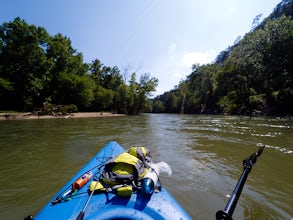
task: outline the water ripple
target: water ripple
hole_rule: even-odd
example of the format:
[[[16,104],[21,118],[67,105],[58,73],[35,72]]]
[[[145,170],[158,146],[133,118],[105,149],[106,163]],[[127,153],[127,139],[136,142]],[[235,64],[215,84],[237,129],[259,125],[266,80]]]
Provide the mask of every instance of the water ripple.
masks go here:
[[[270,148],[281,152],[285,154],[292,154],[293,152],[293,150],[282,147],[269,145],[261,143],[256,144],[259,146],[265,146],[266,148]]]
[[[123,146],[127,148],[133,145],[143,145],[150,147],[156,161],[167,161],[173,170],[173,175],[169,177],[160,176],[162,182],[194,219],[212,219],[218,209],[224,208],[228,199],[224,195],[231,194],[242,171],[242,160],[257,150],[257,143],[261,145],[265,144],[267,148],[249,176],[235,213],[234,219],[288,219],[290,213],[292,220],[293,194],[292,158],[293,134],[293,120],[285,118],[256,118],[229,116],[188,115],[158,114],[148,114],[136,117],[125,117],[110,119],[91,119],[47,121],[16,121],[0,122],[0,172],[1,176],[0,189],[0,219],[21,219],[29,212],[35,214],[71,176],[105,144],[111,140],[116,140]]]

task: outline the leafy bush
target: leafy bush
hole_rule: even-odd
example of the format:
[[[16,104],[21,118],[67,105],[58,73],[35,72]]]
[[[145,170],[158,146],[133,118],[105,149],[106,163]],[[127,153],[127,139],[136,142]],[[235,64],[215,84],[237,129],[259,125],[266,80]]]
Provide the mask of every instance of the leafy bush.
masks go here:
[[[60,108],[60,112],[61,110],[62,115],[65,115],[69,113],[77,112],[78,110],[77,106],[73,104],[69,104],[71,105],[65,105]]]

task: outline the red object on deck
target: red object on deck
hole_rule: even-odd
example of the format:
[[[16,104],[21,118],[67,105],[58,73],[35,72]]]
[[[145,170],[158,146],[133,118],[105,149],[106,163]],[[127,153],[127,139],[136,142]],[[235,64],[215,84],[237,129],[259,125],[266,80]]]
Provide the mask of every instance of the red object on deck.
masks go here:
[[[87,183],[92,176],[92,174],[93,173],[89,172],[84,174],[72,184],[72,189],[74,190],[78,189],[78,190]]]

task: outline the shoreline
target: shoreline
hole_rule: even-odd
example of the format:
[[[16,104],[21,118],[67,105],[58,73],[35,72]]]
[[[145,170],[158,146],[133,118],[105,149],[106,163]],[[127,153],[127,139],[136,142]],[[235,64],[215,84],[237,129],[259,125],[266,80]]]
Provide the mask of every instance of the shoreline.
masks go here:
[[[30,112],[26,112],[28,113],[0,113],[0,121],[3,120],[27,120],[46,119],[60,119],[79,118],[88,118],[107,117],[118,117],[127,116],[124,114],[117,114],[109,112],[81,112],[71,113],[67,115],[57,115],[59,114],[53,115],[36,115]]]

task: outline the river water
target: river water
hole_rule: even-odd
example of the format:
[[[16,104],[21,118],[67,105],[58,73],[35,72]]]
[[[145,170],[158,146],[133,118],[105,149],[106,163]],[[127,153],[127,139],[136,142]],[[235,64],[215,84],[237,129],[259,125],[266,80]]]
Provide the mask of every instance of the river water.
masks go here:
[[[114,140],[126,148],[135,145],[143,145],[150,148],[156,161],[165,161],[171,166],[173,173],[172,177],[161,176],[161,182],[194,219],[215,219],[216,211],[224,208],[243,170],[241,161],[259,149],[258,144],[266,144],[267,146],[250,173],[237,206],[233,215],[234,219],[293,219],[293,118],[258,118],[223,116],[162,114],[146,114],[141,116],[80,119],[71,119],[0,121],[0,219],[21,219],[30,214],[35,215],[71,177],[109,141]]]

